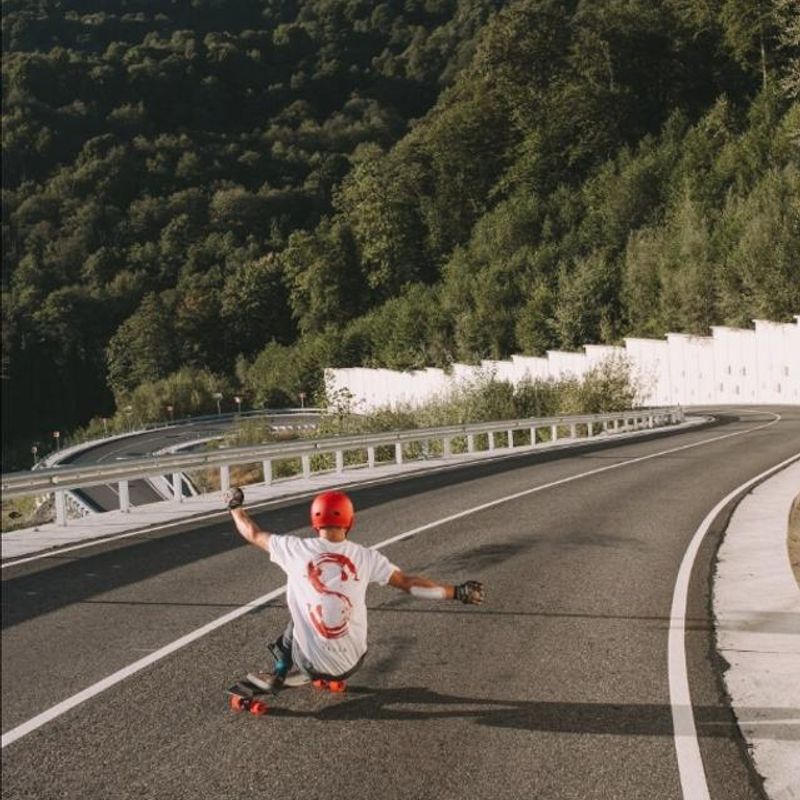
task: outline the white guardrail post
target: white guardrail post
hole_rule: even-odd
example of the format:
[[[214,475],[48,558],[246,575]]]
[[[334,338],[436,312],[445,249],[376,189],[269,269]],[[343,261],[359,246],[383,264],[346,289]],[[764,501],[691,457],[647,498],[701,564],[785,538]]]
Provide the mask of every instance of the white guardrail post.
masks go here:
[[[84,487],[107,484],[118,484],[119,510],[127,513],[130,508],[129,481],[171,476],[172,494],[176,502],[184,502],[183,489],[184,473],[197,470],[219,469],[220,487],[225,492],[231,485],[231,466],[262,463],[264,484],[270,486],[275,480],[275,462],[300,462],[302,477],[312,477],[312,458],[316,456],[327,456],[318,467],[319,460],[313,459],[316,470],[329,470],[332,458],[334,475],[364,466],[363,454],[351,468],[345,465],[345,453],[366,453],[366,466],[371,469],[381,464],[404,464],[404,446],[417,444],[422,459],[433,458],[431,443],[442,442],[442,456],[446,459],[453,458],[454,441],[465,442],[467,453],[494,452],[498,447],[497,434],[506,437],[506,450],[521,449],[514,439],[515,431],[526,430],[530,432],[529,449],[558,444],[560,428],[569,430],[572,440],[587,440],[622,431],[647,430],[683,422],[685,417],[681,407],[566,417],[527,419],[333,437],[322,439],[307,439],[189,454],[168,453],[111,464],[52,467],[2,476],[3,497],[54,495],[56,524],[67,525],[67,492]],[[394,459],[377,461],[378,448],[389,448],[394,447]],[[537,441],[537,434],[549,430],[551,442]]]
[[[173,472],[172,479],[173,499],[179,503],[183,501],[182,482],[182,472]]]
[[[56,521],[59,526],[67,526],[67,514],[66,491],[55,491],[55,511]]]
[[[130,509],[129,480],[120,480],[118,483],[119,510],[124,513],[129,513]]]

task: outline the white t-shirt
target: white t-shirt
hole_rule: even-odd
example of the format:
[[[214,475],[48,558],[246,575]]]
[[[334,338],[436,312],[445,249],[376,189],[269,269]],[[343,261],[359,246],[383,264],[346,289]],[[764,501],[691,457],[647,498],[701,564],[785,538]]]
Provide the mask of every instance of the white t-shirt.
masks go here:
[[[341,675],[355,665],[367,650],[367,614],[365,595],[369,583],[387,584],[396,567],[381,553],[350,541],[330,542],[320,537],[308,538],[272,534],[269,543],[270,558],[287,573],[287,602],[294,624],[294,637],[300,649],[320,674]]]

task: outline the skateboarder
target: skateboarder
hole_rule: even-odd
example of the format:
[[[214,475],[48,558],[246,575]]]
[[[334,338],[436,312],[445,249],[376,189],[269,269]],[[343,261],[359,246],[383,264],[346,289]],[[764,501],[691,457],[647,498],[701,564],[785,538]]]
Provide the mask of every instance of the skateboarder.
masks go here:
[[[275,660],[273,671],[247,675],[251,682],[268,691],[277,692],[289,678],[291,685],[312,680],[344,681],[361,666],[367,651],[367,614],[365,595],[369,582],[391,586],[423,599],[454,599],[466,604],[480,604],[485,596],[481,582],[470,581],[457,585],[441,584],[420,576],[406,575],[381,553],[348,540],[347,535],[354,522],[354,509],[350,498],[342,492],[325,492],[314,498],[310,508],[311,524],[319,536],[306,538],[268,533],[258,527],[243,507],[244,495],[239,487],[225,494],[238,533],[251,544],[268,552],[272,561],[287,573],[287,599],[291,620],[284,632],[269,648]]]

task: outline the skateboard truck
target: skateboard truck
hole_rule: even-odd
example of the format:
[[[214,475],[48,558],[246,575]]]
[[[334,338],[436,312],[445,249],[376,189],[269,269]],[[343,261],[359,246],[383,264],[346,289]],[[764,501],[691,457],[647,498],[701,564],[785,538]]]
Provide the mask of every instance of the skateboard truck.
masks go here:
[[[342,680],[336,680],[314,679],[312,682],[313,687],[319,689],[326,689],[333,693],[341,693],[346,691],[346,681]]]
[[[254,698],[245,698],[238,695],[231,695],[229,703],[231,709],[237,712],[247,711],[257,716],[262,716],[267,714],[269,709],[268,705],[264,701]]]

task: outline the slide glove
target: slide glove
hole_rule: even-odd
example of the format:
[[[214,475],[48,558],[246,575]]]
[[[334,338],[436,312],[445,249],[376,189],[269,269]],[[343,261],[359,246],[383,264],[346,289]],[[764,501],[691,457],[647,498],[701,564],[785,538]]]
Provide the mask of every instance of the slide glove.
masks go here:
[[[455,586],[455,599],[465,604],[481,604],[485,596],[485,592],[483,584],[477,581],[469,581]]]
[[[226,493],[225,498],[229,510],[241,507],[244,502],[244,494],[241,488],[237,487]]]

